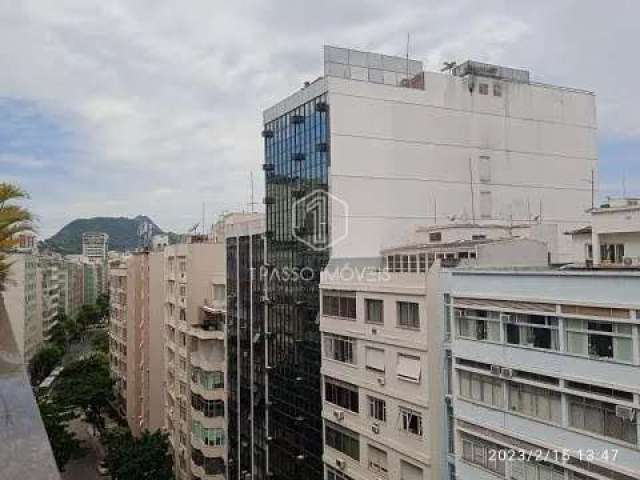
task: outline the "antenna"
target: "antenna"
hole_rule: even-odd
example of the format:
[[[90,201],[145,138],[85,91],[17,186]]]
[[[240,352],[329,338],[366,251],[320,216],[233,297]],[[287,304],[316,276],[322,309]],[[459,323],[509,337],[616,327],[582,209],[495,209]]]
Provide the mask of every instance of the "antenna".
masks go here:
[[[202,231],[203,235],[206,235],[206,230],[205,232],[206,227],[205,216],[205,203],[203,200],[202,207]]]
[[[469,182],[471,197],[472,220],[473,225],[474,224],[476,223],[475,208],[474,192],[473,185],[473,179],[472,160],[470,156],[469,159]]]
[[[591,168],[591,204],[593,210],[595,207],[595,169]]]
[[[409,53],[410,37],[410,33],[407,33],[406,57],[406,79],[407,85],[405,86],[409,87],[410,86],[409,77]]]
[[[251,171],[250,174],[250,198],[249,207],[250,213],[255,213],[256,211],[256,207],[255,209],[256,204],[254,196],[254,180],[253,171]]]

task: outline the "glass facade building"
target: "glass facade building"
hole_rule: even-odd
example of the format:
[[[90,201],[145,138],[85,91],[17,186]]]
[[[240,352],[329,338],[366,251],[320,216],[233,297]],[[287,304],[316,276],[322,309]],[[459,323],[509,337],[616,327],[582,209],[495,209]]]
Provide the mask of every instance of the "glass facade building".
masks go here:
[[[266,123],[263,134],[265,143],[265,178],[266,232],[264,236],[267,257],[258,256],[262,238],[248,236],[227,239],[229,327],[229,358],[228,369],[230,381],[229,424],[229,479],[245,479],[319,480],[323,477],[320,375],[321,355],[319,325],[319,277],[329,258],[326,248],[329,237],[327,192],[329,159],[328,108],[325,95],[319,95]]]

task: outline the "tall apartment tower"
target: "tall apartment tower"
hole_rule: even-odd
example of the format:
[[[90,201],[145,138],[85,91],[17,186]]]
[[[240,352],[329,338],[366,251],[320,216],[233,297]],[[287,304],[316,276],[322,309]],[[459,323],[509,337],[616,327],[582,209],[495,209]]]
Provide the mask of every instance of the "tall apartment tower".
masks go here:
[[[228,470],[230,479],[250,478],[252,470],[255,478],[266,478],[266,464],[267,446],[264,421],[265,417],[267,390],[265,365],[266,353],[265,305],[262,299],[264,292],[264,260],[265,256],[264,219],[263,214],[231,214],[224,219],[227,263],[227,346],[228,412]]]
[[[82,251],[83,255],[93,261],[103,261],[107,259],[108,241],[109,237],[108,234],[101,232],[84,232],[82,235]]]
[[[24,357],[26,362],[36,353],[43,340],[43,325],[38,294],[42,289],[37,286],[38,277],[37,272],[38,263],[37,257],[30,252],[18,252],[8,257],[11,265],[10,280],[3,295],[8,316],[19,351]]]
[[[320,383],[320,336],[318,330],[318,274],[331,260],[376,258],[383,248],[399,243],[416,223],[428,224],[454,220],[480,224],[543,223],[553,231],[552,260],[557,261],[573,257],[572,243],[560,234],[584,222],[585,210],[592,205],[592,184],[596,167],[596,131],[594,94],[588,92],[533,83],[527,71],[473,62],[464,63],[447,74],[424,71],[421,61],[332,47],[324,47],[324,75],[264,112],[267,265],[275,271],[306,269],[304,278],[270,274],[266,287],[267,323],[267,373],[268,395],[263,422],[268,445],[264,470],[278,478],[322,478],[322,435]]]
[[[164,252],[164,324],[166,377],[165,424],[174,456],[175,475],[178,480],[190,480],[194,478],[213,480],[223,480],[226,470],[226,412],[225,365],[225,245],[200,236],[194,236],[189,243],[168,246]]]
[[[143,430],[154,431],[164,426],[164,402],[162,394],[162,387],[164,380],[163,339],[163,272],[164,258],[162,252],[152,252],[142,251],[112,262],[110,270],[110,291],[111,313],[109,332],[110,338],[110,362],[112,374],[116,381],[116,395],[121,415],[125,418],[133,434],[139,436]]]

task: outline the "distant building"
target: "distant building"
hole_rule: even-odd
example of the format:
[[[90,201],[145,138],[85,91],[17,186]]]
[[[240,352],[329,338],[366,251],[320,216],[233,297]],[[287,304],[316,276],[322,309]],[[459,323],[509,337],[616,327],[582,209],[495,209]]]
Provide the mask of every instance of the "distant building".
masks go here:
[[[84,232],[82,235],[82,254],[93,262],[104,262],[107,257],[109,235],[101,232]]]
[[[42,288],[38,286],[39,277],[38,273],[38,257],[31,252],[16,253],[9,256],[9,262],[11,266],[9,281],[6,286],[6,290],[3,294],[4,302],[17,345],[26,362],[34,355],[43,341],[43,324],[40,303]]]

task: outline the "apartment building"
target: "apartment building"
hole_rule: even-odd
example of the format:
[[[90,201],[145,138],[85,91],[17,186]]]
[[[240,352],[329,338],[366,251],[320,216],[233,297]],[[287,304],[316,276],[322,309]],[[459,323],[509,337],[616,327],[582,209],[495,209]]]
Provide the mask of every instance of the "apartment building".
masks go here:
[[[110,359],[111,371],[115,380],[116,406],[127,422],[134,436],[146,430],[154,431],[164,426],[164,401],[163,397],[164,367],[163,351],[164,347],[163,328],[164,321],[163,310],[164,289],[163,274],[164,257],[162,252],[141,251],[113,261],[110,266],[110,297],[111,307],[109,331],[110,339]]]
[[[39,293],[42,289],[37,287],[38,277],[37,271],[38,265],[38,257],[31,251],[22,251],[10,255],[9,260],[11,267],[10,276],[3,295],[7,313],[20,354],[28,361],[36,352],[43,341],[43,326],[41,312],[39,305]]]
[[[166,385],[165,412],[165,427],[169,433],[177,479],[223,479],[226,471],[225,368],[225,243],[215,242],[203,236],[191,236],[188,243],[168,246],[164,252],[164,318]]]
[[[66,276],[65,282],[66,286],[65,306],[64,309],[67,316],[73,319],[77,315],[84,302],[83,295],[83,268],[80,263],[69,259],[65,259],[63,268],[66,270],[62,273]]]
[[[102,232],[84,232],[82,235],[82,255],[93,261],[103,263],[107,257],[109,235]]]
[[[228,397],[228,479],[264,478],[267,452],[264,424],[267,394],[266,369],[268,354],[265,315],[266,305],[262,300],[265,295],[265,220],[263,214],[232,214],[225,217],[223,235],[226,239],[227,305],[227,373]]]
[[[444,289],[452,336],[452,355],[451,390],[455,421],[453,426],[457,479],[511,478],[519,480],[533,478],[574,479],[636,479],[640,472],[639,428],[636,414],[640,406],[639,374],[640,350],[637,316],[640,277],[635,270],[569,269],[534,271],[508,269],[492,271],[456,269],[450,271]]]
[[[323,274],[321,285],[321,310],[320,325],[323,341],[322,371],[324,436],[324,458],[327,478],[362,480],[376,478],[419,480],[448,478],[446,423],[445,378],[446,357],[443,347],[445,334],[439,313],[442,308],[438,274],[429,271],[434,264],[495,266],[508,264],[548,266],[548,248],[543,242],[514,236],[514,232],[525,233],[529,226],[454,225],[418,227],[403,245],[383,250],[378,258],[367,261],[332,261]]]
[[[596,168],[596,145],[595,98],[593,93],[534,83],[527,71],[467,61],[448,74],[423,71],[421,61],[325,46],[324,75],[263,112],[264,119],[267,264],[276,271],[305,269],[312,274],[303,279],[275,275],[269,277],[267,311],[268,349],[275,354],[267,374],[270,387],[263,424],[269,444],[266,465],[253,468],[281,478],[320,478],[322,474],[322,437],[320,376],[320,338],[317,325],[319,272],[333,259],[376,258],[382,249],[399,244],[414,224],[439,224],[453,220],[476,224],[540,223],[555,231],[552,258],[555,262],[574,257],[572,240],[560,234],[584,224],[591,201],[591,185],[582,179],[591,178]]]
[[[43,255],[37,255],[36,286],[36,295],[37,299],[36,308],[38,318],[42,325],[42,334],[44,340],[48,340],[51,328],[57,323],[59,313],[64,310],[64,304],[60,302],[61,294],[64,296],[64,284],[61,280],[62,273],[60,267],[60,257],[53,255]]]

